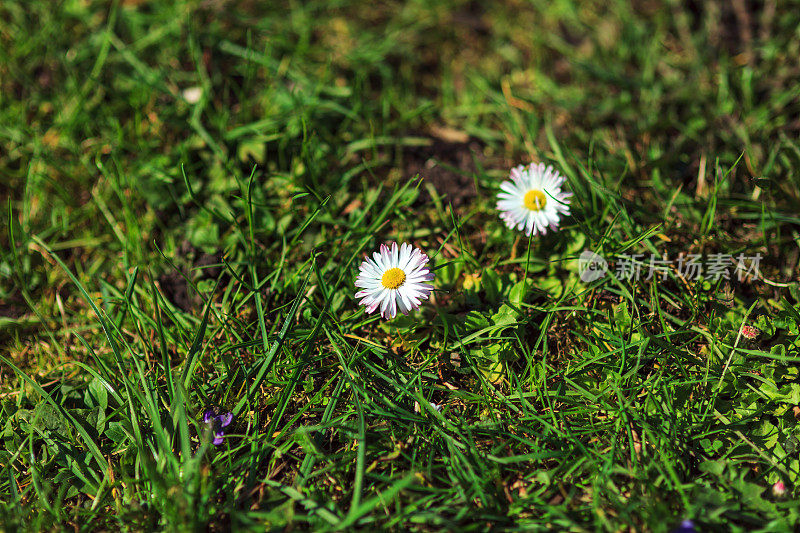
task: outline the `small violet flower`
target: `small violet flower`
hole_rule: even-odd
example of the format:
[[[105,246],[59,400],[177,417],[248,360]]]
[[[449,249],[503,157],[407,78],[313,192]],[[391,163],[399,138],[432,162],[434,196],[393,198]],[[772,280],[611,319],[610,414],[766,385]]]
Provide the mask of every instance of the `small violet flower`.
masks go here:
[[[695,525],[692,520],[687,520],[682,521],[678,528],[674,529],[672,533],[696,533]]]
[[[230,412],[223,414],[216,414],[215,410],[210,409],[205,411],[203,418],[203,422],[209,426],[214,433],[215,438],[212,443],[216,446],[220,445],[223,441],[223,438],[225,433],[223,429],[231,423],[234,415]]]

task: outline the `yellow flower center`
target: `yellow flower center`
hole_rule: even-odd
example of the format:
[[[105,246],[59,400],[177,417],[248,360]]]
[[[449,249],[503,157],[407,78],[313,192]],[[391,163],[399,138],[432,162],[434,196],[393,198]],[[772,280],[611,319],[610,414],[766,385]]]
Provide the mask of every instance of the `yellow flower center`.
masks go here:
[[[525,207],[532,211],[538,211],[544,208],[546,204],[546,196],[542,191],[533,189],[527,192],[524,197],[524,203]]]
[[[395,289],[399,287],[404,283],[406,279],[406,275],[402,269],[394,267],[388,270],[384,273],[381,279],[381,283],[384,288],[391,289]]]

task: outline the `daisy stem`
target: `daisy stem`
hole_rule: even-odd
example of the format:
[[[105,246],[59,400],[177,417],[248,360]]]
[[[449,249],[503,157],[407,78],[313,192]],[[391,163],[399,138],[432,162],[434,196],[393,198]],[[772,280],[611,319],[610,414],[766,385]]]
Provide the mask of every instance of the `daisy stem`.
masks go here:
[[[533,236],[532,234],[528,236],[528,241],[526,258],[524,275],[523,278],[523,287],[527,287],[526,282],[527,284],[527,279],[530,261],[530,255]]]

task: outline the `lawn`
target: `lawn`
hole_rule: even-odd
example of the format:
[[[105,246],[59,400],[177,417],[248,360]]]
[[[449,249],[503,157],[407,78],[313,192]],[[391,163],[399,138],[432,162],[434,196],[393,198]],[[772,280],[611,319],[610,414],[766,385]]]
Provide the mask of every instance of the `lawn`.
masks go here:
[[[800,524],[800,106],[800,5],[795,1],[421,1],[1,0],[0,13],[0,531],[382,530],[403,531],[671,531],[687,519],[700,531],[796,531]],[[428,256],[434,290],[414,311],[387,318],[360,305],[356,284],[362,260],[390,242],[409,243]],[[507,227],[498,210],[498,193],[514,167],[549,164],[564,180],[571,211],[544,235]]]

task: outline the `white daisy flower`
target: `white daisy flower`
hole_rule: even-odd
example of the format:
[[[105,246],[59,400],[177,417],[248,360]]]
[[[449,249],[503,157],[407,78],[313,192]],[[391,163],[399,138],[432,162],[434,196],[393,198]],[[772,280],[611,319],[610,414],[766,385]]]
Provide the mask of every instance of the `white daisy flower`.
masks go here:
[[[551,230],[557,230],[561,215],[569,215],[569,198],[573,193],[562,192],[561,187],[565,180],[552,166],[545,166],[542,162],[537,165],[532,163],[527,167],[520,165],[510,171],[511,180],[504,181],[501,185],[501,191],[498,195],[497,209],[501,211],[501,217],[510,229],[526,230],[526,235],[546,234],[548,226]]]
[[[434,286],[423,282],[434,280],[434,274],[424,267],[430,259],[420,250],[404,243],[398,248],[397,243],[391,243],[391,247],[384,244],[380,246],[380,253],[375,252],[371,260],[368,256],[360,267],[360,273],[354,285],[363,289],[354,296],[361,299],[359,303],[365,306],[367,313],[373,313],[380,305],[381,315],[385,318],[393,318],[398,310],[404,314],[419,307],[421,299],[427,299]]]

